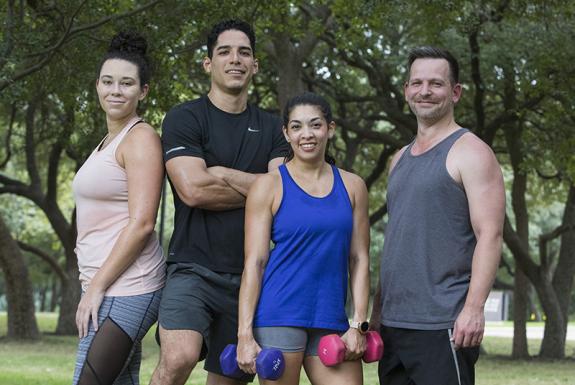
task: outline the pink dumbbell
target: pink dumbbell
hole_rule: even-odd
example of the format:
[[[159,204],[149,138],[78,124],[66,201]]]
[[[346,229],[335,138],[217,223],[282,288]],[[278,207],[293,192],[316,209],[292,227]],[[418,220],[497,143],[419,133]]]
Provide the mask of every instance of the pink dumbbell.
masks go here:
[[[346,348],[344,343],[337,334],[332,334],[321,337],[318,347],[318,355],[322,363],[326,366],[334,366],[339,364],[344,361]],[[382,358],[384,346],[380,334],[375,331],[370,331],[366,333],[366,349],[362,358],[364,362],[368,363],[378,361]]]

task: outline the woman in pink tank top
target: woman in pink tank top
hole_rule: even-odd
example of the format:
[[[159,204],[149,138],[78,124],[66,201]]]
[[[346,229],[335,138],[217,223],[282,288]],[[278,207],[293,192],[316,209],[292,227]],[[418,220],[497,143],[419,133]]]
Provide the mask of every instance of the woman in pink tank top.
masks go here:
[[[141,120],[137,114],[138,103],[148,94],[150,68],[146,53],[147,43],[143,37],[132,33],[119,33],[112,40],[108,52],[102,60],[96,86],[100,104],[106,114],[107,134],[77,173],[73,182],[78,233],[76,248],[83,294],[75,317],[80,339],[73,384],[138,384],[141,353],[141,340],[156,320],[161,292],[165,279],[165,264],[160,245],[154,230],[164,172],[160,139],[152,127]]]

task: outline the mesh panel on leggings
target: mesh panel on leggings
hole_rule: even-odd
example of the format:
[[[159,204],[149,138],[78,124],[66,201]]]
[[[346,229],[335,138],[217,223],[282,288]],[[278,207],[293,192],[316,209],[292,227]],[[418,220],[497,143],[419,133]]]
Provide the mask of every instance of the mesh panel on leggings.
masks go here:
[[[131,338],[111,319],[107,318],[100,327],[94,338],[87,355],[86,361],[81,373],[78,385],[111,385],[120,374],[130,354],[133,344]]]

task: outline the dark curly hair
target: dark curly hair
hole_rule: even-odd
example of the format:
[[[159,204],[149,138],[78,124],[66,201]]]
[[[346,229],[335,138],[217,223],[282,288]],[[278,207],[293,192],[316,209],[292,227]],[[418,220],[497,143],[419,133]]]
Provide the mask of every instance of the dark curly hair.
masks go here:
[[[102,59],[98,68],[98,74],[100,73],[103,65],[107,60],[114,59],[120,59],[125,60],[137,66],[140,83],[141,86],[148,84],[151,76],[151,66],[149,58],[147,56],[147,42],[145,38],[136,32],[128,31],[122,31],[113,36],[107,52]]]
[[[213,50],[217,42],[217,40],[220,34],[228,30],[237,30],[246,34],[250,41],[250,46],[254,55],[255,53],[256,43],[256,39],[255,34],[251,26],[246,22],[241,20],[233,19],[228,19],[230,20],[225,20],[218,23],[213,26],[207,37],[207,53],[209,58],[211,59],[213,55]]]

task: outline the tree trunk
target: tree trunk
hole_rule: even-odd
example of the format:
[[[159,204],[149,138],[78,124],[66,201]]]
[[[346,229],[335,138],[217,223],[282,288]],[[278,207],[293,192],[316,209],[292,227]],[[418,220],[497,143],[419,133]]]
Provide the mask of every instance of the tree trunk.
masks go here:
[[[66,250],[66,273],[69,278],[61,280],[60,304],[60,308],[57,327],[55,333],[58,335],[77,335],[77,329],[75,321],[75,315],[80,298],[81,290],[80,284],[78,278],[79,274],[75,254],[72,256],[67,254],[75,252],[72,250]]]
[[[39,332],[35,316],[33,292],[31,284],[29,279],[27,267],[17,243],[12,237],[9,230],[2,217],[0,215],[0,267],[4,273],[6,288],[7,312],[8,326],[7,337],[17,339],[39,339]]]
[[[46,299],[47,295],[48,287],[42,284],[39,290],[39,311],[41,312],[45,312],[46,310]]]
[[[554,289],[549,281],[545,280],[541,280],[538,285],[535,285],[546,316],[544,335],[540,351],[540,357],[551,359],[560,359],[565,357],[565,349],[566,329],[563,328],[567,321],[564,318]]]
[[[552,316],[547,316],[545,323],[544,336],[541,344],[540,357],[556,359],[560,359],[565,357],[566,327],[567,323],[562,317]]]
[[[59,303],[59,297],[60,299],[58,281],[54,278],[52,285],[50,301],[50,306],[49,311],[51,312],[55,312]]]
[[[569,314],[569,306],[573,285],[573,280],[575,273],[575,187],[572,183],[569,187],[568,196],[564,211],[562,226],[563,230],[561,234],[561,244],[559,252],[559,257],[552,283],[552,289],[555,295],[554,301],[557,303],[557,309],[558,315],[552,318],[548,314],[545,324],[545,330],[540,353],[541,357],[552,358],[563,358],[565,353],[565,344]]]
[[[303,59],[299,52],[298,48],[294,47],[288,34],[286,32],[274,34],[273,43],[264,47],[274,62],[278,71],[277,92],[279,109],[283,112],[286,102],[292,97],[304,91],[304,85],[302,79],[303,63]]]
[[[514,177],[512,187],[512,206],[515,216],[516,232],[524,248],[529,251],[529,218],[527,204],[525,198],[527,187],[527,178],[520,168],[521,149],[518,138],[521,134],[521,127],[516,125],[506,130],[506,136],[514,173]],[[522,270],[521,266],[516,261],[515,268],[514,293],[513,300],[514,308],[513,317],[514,329],[512,353],[512,358],[525,358],[529,357],[527,336],[526,331],[527,313],[529,302],[529,296],[530,286],[528,278]]]
[[[512,348],[512,358],[521,359],[529,357],[528,348],[528,343],[526,333],[527,312],[529,283],[528,279],[524,273],[518,268],[516,268],[515,273],[513,297],[513,320],[514,330]]]
[[[264,48],[274,63],[278,72],[277,91],[279,108],[283,110],[286,102],[292,97],[305,91],[305,86],[303,80],[303,63],[313,51],[317,44],[322,33],[315,33],[311,30],[298,41],[294,42],[291,32],[284,30],[280,31],[276,30],[271,33],[271,42],[264,46]],[[304,24],[303,28],[309,28],[312,22],[322,21],[324,33],[333,23],[333,19],[330,8],[325,5],[316,5],[318,6],[304,5],[305,11]],[[278,23],[285,24],[291,16],[289,13],[280,15],[276,22]]]

